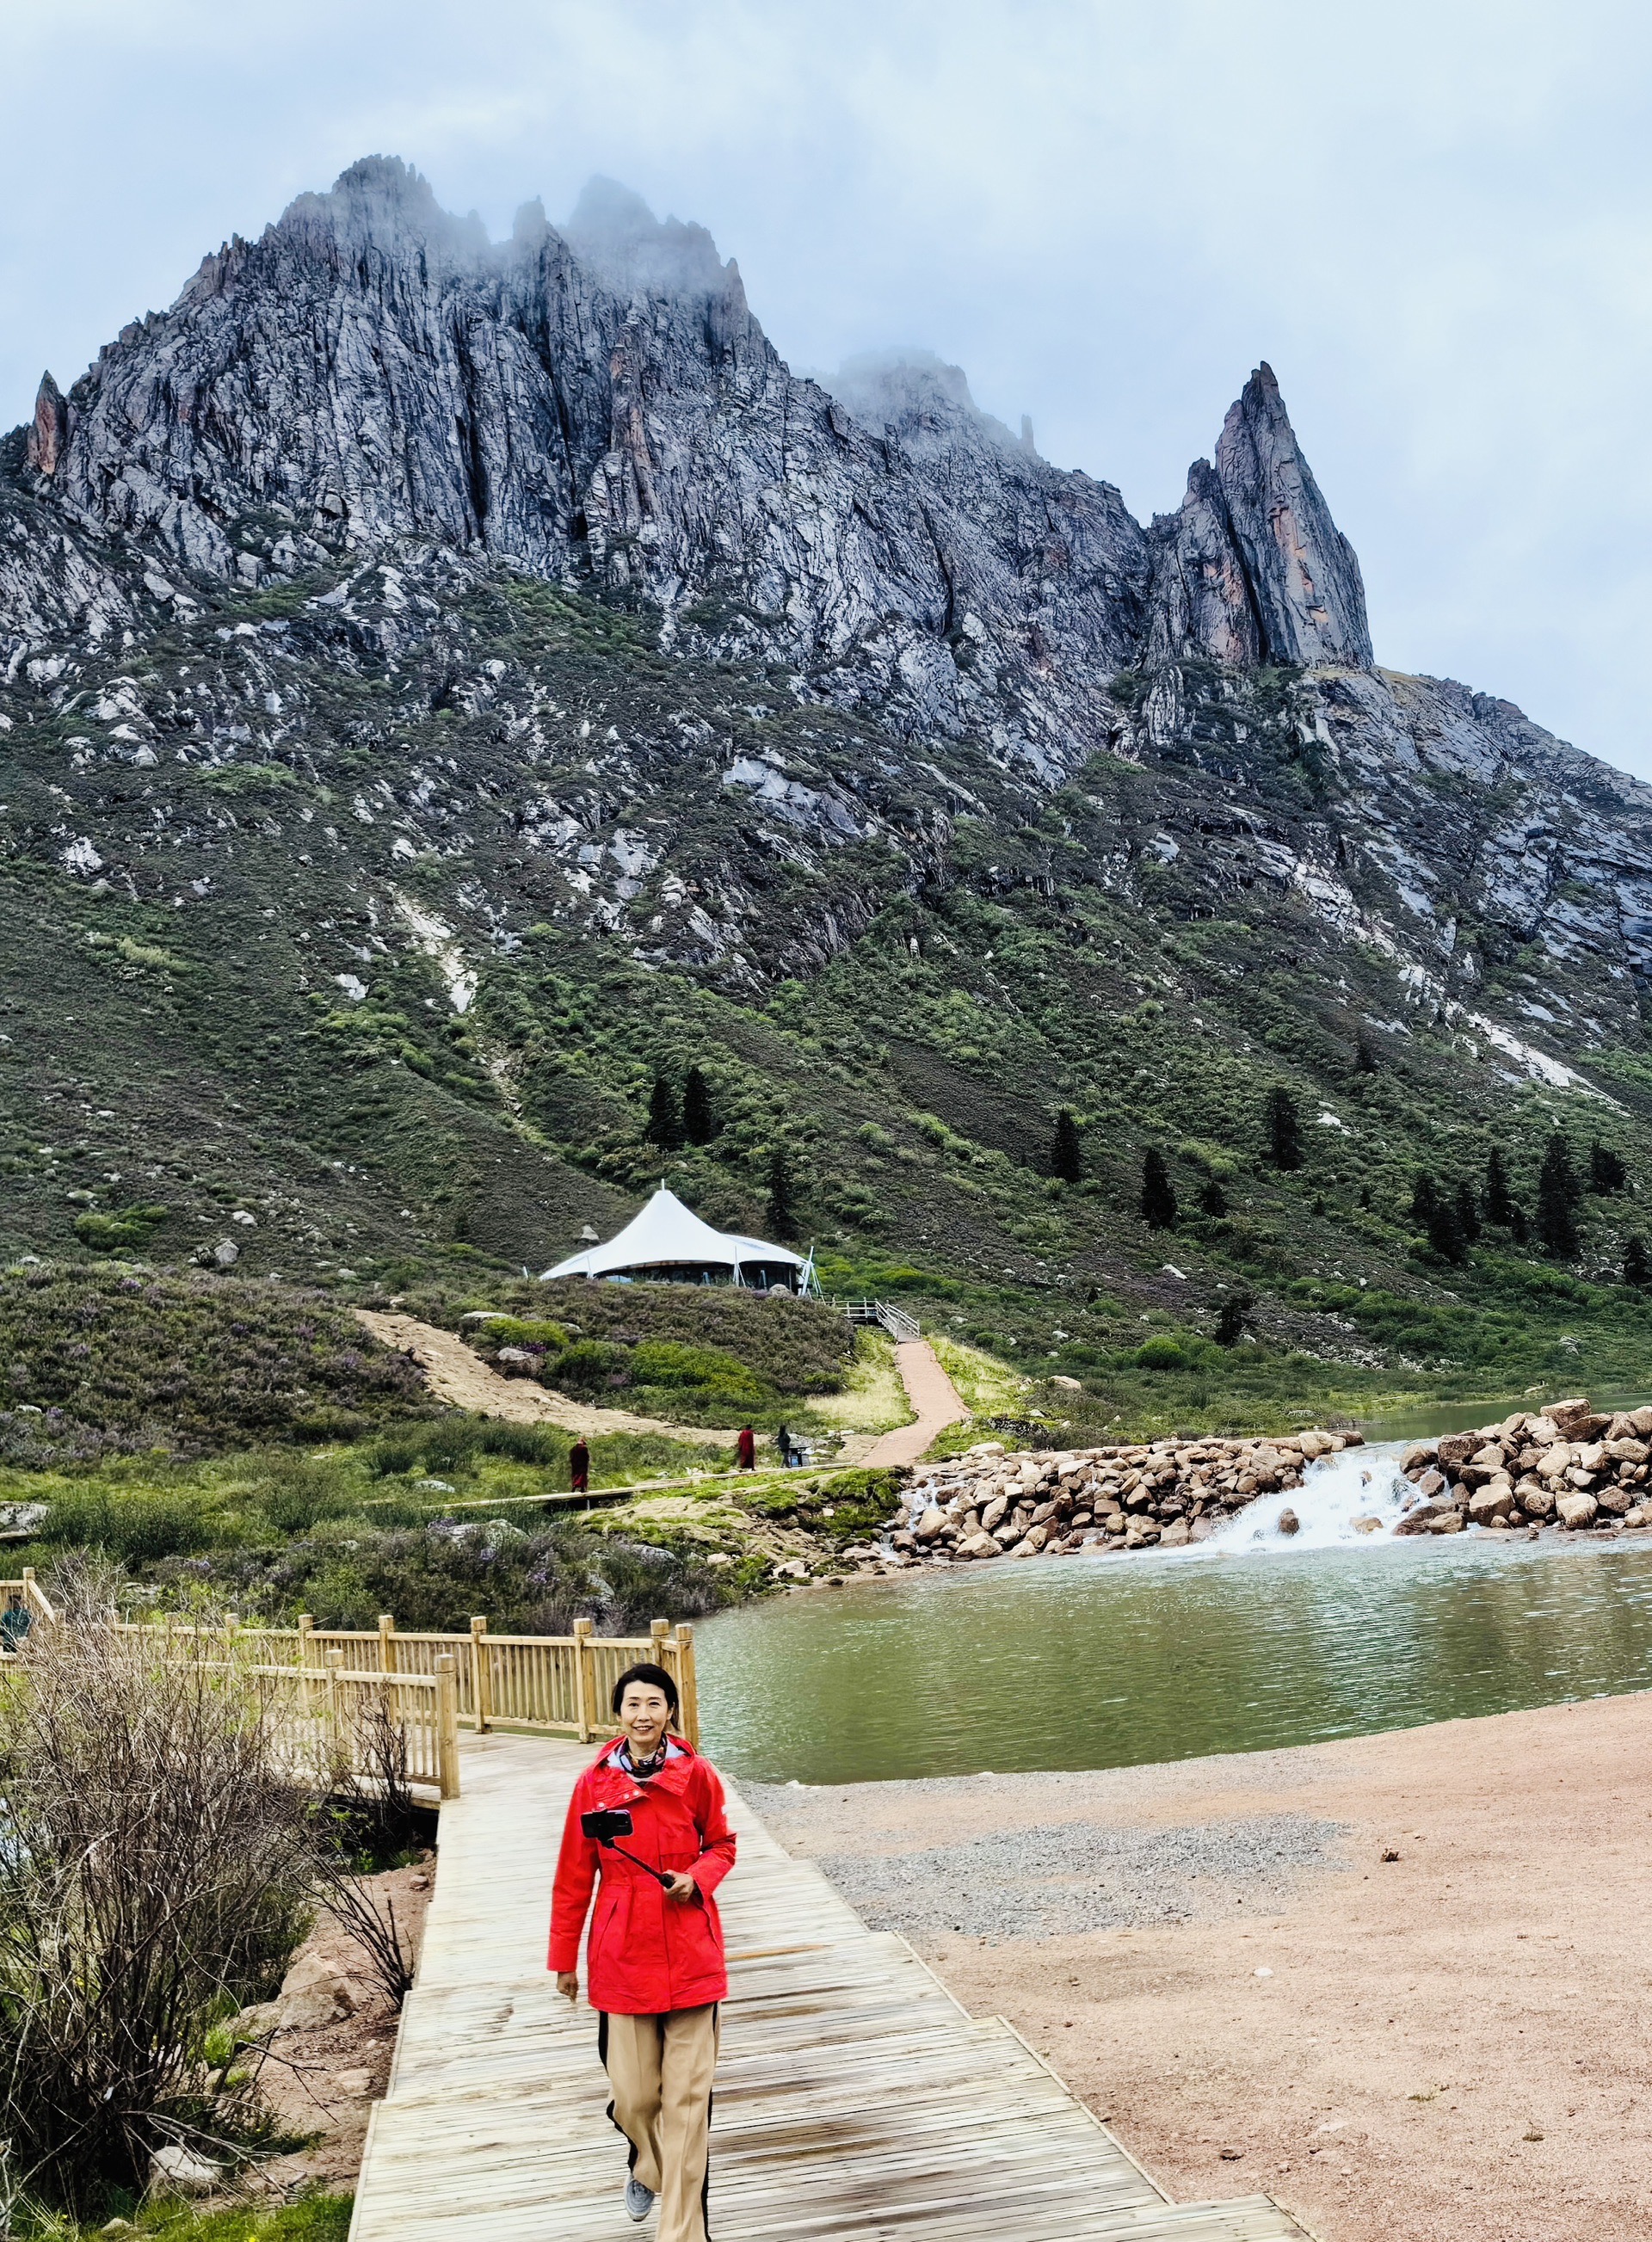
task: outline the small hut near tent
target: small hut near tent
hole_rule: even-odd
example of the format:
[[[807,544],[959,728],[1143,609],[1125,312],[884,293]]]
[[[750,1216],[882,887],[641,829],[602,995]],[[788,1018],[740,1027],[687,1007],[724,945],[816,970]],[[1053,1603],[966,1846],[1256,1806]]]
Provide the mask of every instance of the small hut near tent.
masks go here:
[[[590,1279],[732,1284],[762,1290],[809,1291],[813,1277],[812,1263],[777,1244],[712,1229],[661,1184],[641,1212],[613,1240],[586,1248],[544,1272],[541,1281],[581,1276]]]

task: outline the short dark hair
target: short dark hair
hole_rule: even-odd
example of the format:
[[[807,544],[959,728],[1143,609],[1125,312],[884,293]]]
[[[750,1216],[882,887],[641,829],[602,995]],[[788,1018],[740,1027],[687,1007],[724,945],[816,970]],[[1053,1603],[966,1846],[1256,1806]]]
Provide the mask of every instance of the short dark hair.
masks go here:
[[[671,1717],[675,1717],[678,1710],[679,1695],[676,1685],[669,1674],[660,1665],[649,1661],[632,1665],[620,1675],[614,1687],[611,1702],[613,1714],[618,1717],[626,1688],[633,1682],[658,1688],[666,1695]]]

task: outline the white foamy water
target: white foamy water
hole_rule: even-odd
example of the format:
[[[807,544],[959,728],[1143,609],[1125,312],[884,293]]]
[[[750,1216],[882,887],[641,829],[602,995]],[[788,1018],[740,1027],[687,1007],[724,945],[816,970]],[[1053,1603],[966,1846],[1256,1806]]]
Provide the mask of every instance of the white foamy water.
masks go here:
[[[1309,1466],[1301,1487],[1258,1498],[1186,1554],[1190,1555],[1262,1554],[1273,1551],[1357,1546],[1387,1540],[1401,1513],[1402,1499],[1412,1491],[1398,1468],[1407,1442],[1385,1442],[1347,1450]],[[1279,1520],[1286,1509],[1295,1512],[1300,1530],[1291,1535],[1279,1533]],[[1375,1516],[1383,1521],[1380,1531],[1360,1533],[1353,1520]]]

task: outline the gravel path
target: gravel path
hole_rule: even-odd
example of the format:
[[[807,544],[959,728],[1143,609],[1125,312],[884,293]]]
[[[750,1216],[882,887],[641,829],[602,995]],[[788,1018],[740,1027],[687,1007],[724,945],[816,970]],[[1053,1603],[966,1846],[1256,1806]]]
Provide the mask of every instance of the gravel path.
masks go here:
[[[1224,1916],[1233,1906],[1277,1906],[1294,1896],[1297,1870],[1342,1864],[1340,1848],[1345,1825],[1291,1814],[1165,1829],[1111,1827],[1090,1822],[1063,1822],[894,1855],[829,1851],[817,1856],[822,1868],[872,1927],[920,1937],[949,1931],[979,1939],[1044,1938],[1084,1931]]]
[[[733,1438],[729,1432],[678,1425],[627,1412],[588,1406],[552,1393],[530,1379],[508,1379],[500,1375],[455,1334],[401,1314],[357,1310],[358,1319],[384,1344],[411,1355],[424,1372],[433,1393],[453,1406],[517,1423],[549,1423],[588,1438],[601,1433],[663,1433],[675,1440],[726,1447]]]
[[[910,1464],[922,1456],[941,1430],[968,1419],[970,1413],[928,1342],[922,1339],[898,1343],[896,1361],[917,1418],[914,1422],[885,1433],[853,1460],[872,1467],[897,1467]]]

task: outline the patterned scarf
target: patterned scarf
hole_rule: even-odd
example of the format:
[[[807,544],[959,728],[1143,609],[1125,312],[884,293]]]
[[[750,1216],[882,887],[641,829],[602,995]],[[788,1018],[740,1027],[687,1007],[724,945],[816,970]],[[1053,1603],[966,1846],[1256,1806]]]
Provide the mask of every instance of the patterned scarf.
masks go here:
[[[633,1756],[628,1739],[622,1739],[615,1756],[615,1762],[639,1782],[646,1782],[662,1769],[672,1749],[668,1735],[664,1737],[653,1755],[640,1760]]]

